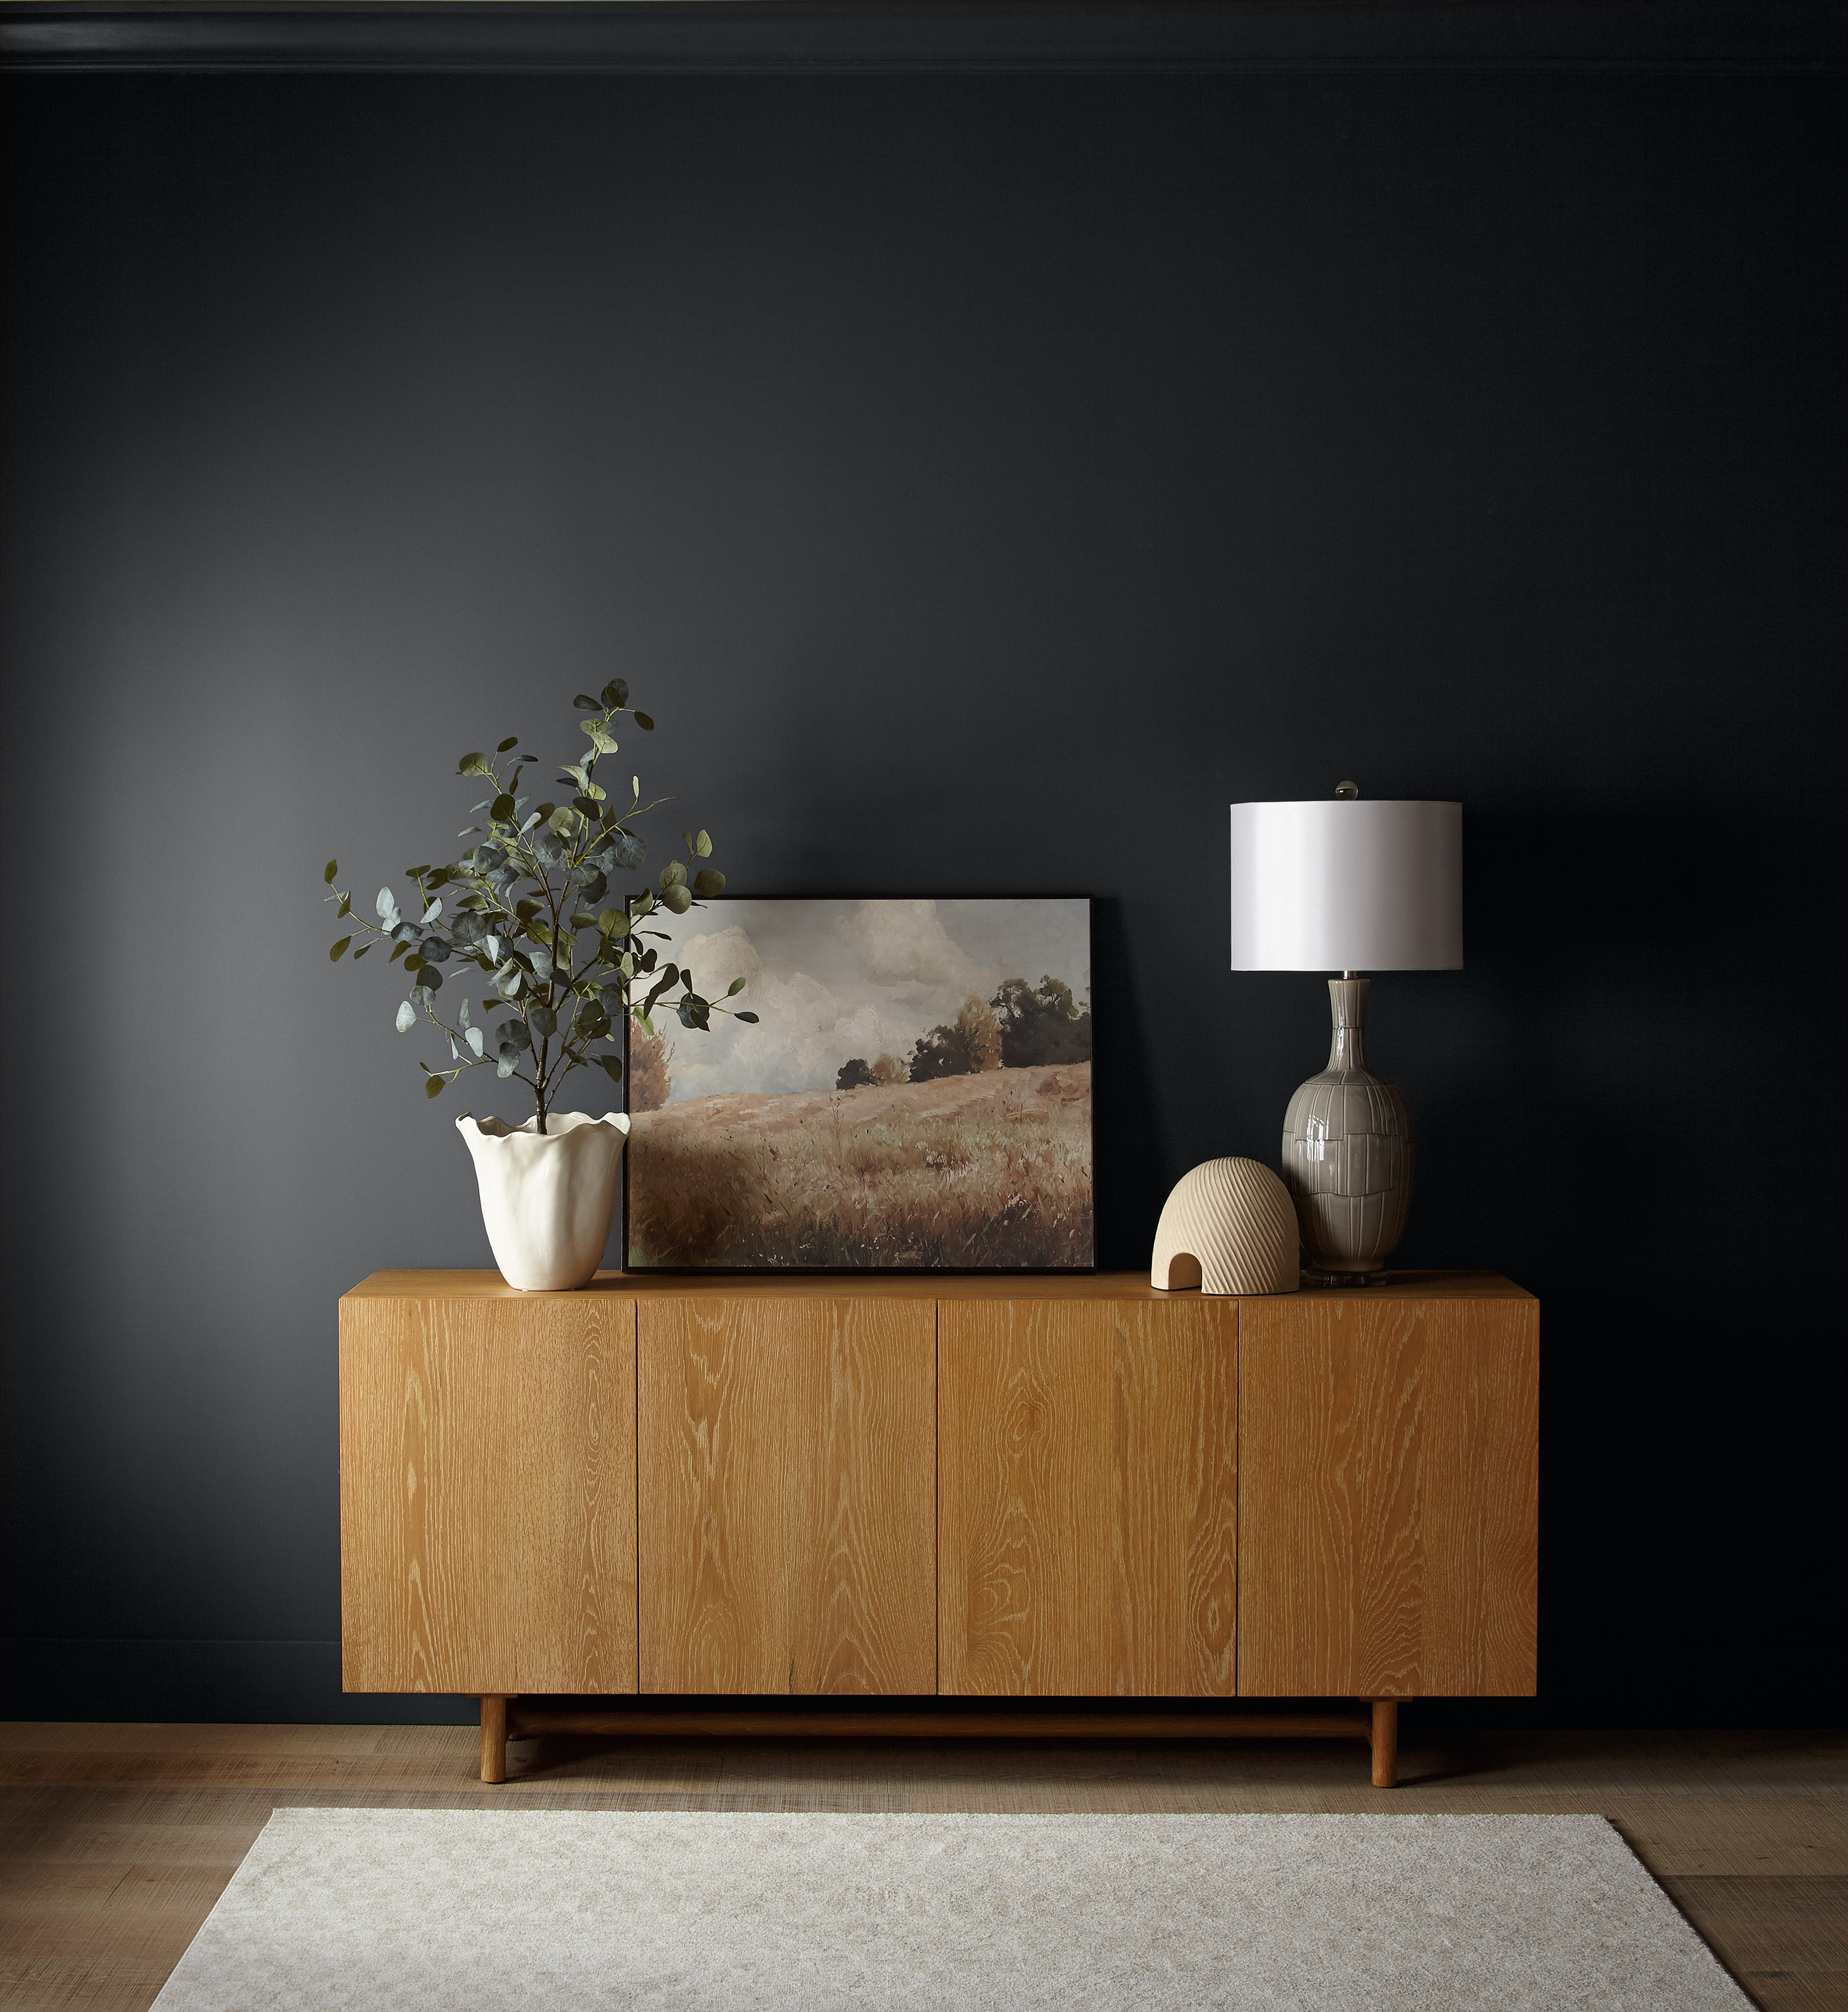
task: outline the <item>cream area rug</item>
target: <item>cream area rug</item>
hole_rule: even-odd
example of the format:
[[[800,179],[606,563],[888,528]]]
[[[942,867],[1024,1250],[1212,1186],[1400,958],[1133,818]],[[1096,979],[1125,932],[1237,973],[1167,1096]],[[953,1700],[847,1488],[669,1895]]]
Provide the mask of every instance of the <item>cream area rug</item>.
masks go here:
[[[1606,1822],[1583,1817],[836,1814],[286,1809],[276,1810],[155,2003],[160,2012],[333,2012],[333,2007],[440,2012],[649,2008],[650,2012],[1170,2012],[1170,2008],[1277,2008],[1279,2012],[1739,2012],[1748,2002]]]

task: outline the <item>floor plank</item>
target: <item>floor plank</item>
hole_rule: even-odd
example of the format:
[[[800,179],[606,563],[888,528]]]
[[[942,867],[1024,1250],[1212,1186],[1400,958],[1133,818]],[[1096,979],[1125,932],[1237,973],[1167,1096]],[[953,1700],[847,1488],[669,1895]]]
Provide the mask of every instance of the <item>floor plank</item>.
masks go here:
[[[487,1789],[475,1778],[476,1736],[468,1728],[0,1725],[0,2005],[9,2012],[144,2012],[276,1807],[472,1807],[1097,1812],[1273,1811],[1598,1814],[1610,1818],[1764,2012],[1848,2012],[1848,1736],[1829,1734],[1636,1732],[1454,1736],[1405,1743],[1399,1790],[1370,1789],[1362,1746],[1331,1742],[1163,1743],[531,1740],[514,1743],[507,1785]]]

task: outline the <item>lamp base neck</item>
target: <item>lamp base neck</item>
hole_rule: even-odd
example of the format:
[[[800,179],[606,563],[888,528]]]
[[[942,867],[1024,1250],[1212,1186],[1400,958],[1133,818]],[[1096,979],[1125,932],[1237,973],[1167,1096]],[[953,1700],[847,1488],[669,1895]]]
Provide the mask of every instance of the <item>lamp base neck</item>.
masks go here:
[[[1345,977],[1328,980],[1332,1024],[1331,1044],[1327,1066],[1330,1070],[1366,1070],[1365,1021],[1370,980]]]

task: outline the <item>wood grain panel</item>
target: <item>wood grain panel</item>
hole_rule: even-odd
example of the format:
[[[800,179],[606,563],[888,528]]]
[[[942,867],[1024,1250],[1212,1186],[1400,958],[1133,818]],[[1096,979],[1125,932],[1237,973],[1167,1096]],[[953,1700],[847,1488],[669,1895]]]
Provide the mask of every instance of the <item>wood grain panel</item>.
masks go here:
[[[1188,1297],[1159,1303],[1015,1300],[939,1304],[939,1686],[946,1693],[1053,1696],[1227,1696],[1235,1690],[1238,1301]]]
[[[343,1300],[340,1344],[343,1666],[349,1691],[632,1693],[636,1686],[635,1582],[635,1304],[603,1296],[535,1295],[511,1298]]]
[[[817,1296],[800,1300],[712,1297],[643,1302],[639,1324],[641,1689],[657,1693],[918,1693],[935,1689],[934,1574],[935,1306],[931,1302]]]
[[[1241,1349],[1241,1518],[1239,1692],[1246,1696],[1529,1696],[1535,1691],[1537,1568],[1538,1308],[1533,1300],[1375,1300],[1359,1290],[1316,1299],[1244,1301]]]

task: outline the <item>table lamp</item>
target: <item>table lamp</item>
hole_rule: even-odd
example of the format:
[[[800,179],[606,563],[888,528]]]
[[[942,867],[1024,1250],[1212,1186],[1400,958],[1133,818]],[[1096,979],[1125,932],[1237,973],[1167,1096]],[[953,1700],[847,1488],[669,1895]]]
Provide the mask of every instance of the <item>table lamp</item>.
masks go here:
[[[1240,803],[1230,806],[1231,968],[1234,970],[1329,970],[1333,1036],[1327,1068],[1301,1084],[1291,1100],[1284,1122],[1281,1169],[1295,1206],[1310,1282],[1362,1286],[1380,1276],[1407,1222],[1414,1168],[1414,1132],[1401,1092],[1366,1067],[1363,1036],[1369,970],[1462,968],[1462,806],[1456,802],[1361,800],[1356,784],[1342,782],[1332,800]]]

